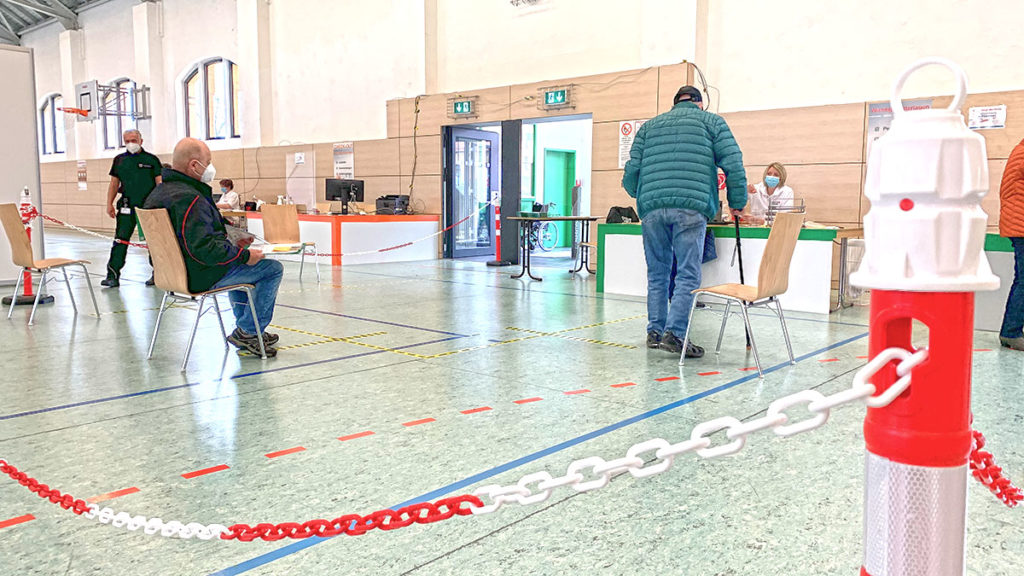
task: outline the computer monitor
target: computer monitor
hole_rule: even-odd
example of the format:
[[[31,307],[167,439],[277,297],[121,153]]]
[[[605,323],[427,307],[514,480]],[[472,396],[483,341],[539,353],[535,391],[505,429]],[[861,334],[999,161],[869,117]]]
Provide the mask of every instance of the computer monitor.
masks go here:
[[[327,179],[326,183],[325,196],[327,201],[339,201],[346,205],[349,202],[360,202],[364,201],[364,181],[360,180],[334,179]]]

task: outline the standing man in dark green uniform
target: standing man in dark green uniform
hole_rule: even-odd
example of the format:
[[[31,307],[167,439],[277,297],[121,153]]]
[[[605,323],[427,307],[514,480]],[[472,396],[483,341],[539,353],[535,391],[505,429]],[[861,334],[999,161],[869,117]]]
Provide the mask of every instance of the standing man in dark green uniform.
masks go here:
[[[152,190],[162,182],[161,174],[162,168],[160,159],[142,149],[143,140],[140,131],[132,129],[124,132],[123,136],[127,151],[115,157],[109,174],[111,178],[107,196],[107,214],[116,220],[115,238],[107,266],[107,276],[100,284],[106,287],[118,287],[121,270],[125,263],[128,246],[124,243],[130,240],[137,224],[135,208],[141,207]],[[153,274],[145,284],[150,286],[154,284]],[[120,194],[115,207],[115,197]]]

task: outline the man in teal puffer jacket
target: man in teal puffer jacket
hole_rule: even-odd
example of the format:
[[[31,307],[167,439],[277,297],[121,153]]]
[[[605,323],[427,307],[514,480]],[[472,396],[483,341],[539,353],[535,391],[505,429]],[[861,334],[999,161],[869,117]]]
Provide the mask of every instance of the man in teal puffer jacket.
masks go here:
[[[701,258],[707,222],[719,211],[717,179],[718,167],[725,172],[729,207],[737,216],[747,203],[746,180],[741,151],[724,119],[701,108],[702,92],[691,86],[683,86],[677,93],[672,110],[656,117],[642,125],[637,132],[625,170],[622,186],[635,199],[641,220],[648,275],[648,348],[657,348],[680,354],[693,298],[691,292],[701,285]],[[702,348],[689,342],[686,351],[686,357],[702,357],[704,352]],[[668,293],[673,256],[678,263],[673,295]]]

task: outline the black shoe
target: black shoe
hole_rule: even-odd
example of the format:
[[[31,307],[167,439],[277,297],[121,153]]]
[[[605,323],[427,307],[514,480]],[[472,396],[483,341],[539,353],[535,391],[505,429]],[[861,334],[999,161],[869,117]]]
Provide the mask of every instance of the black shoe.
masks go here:
[[[151,275],[151,276],[145,283],[146,286],[154,286],[155,284],[155,275]]]
[[[249,352],[255,355],[260,355],[260,344],[257,336],[245,334],[236,328],[228,337],[227,341],[238,348]],[[264,340],[265,353],[267,357],[275,357],[278,350]]]
[[[658,349],[661,341],[661,335],[656,331],[652,331],[648,333],[646,342],[647,348],[652,349]]]
[[[662,338],[659,348],[674,354],[680,354],[683,348],[683,344],[682,340],[676,336],[670,331],[666,331]],[[685,358],[700,358],[704,356],[704,349],[690,342],[687,342]]]
[[[265,343],[269,345],[273,346],[277,344],[279,340],[279,335],[267,332],[264,332],[263,335]]]
[[[1007,348],[1020,351],[1024,351],[1024,337],[1008,338],[1000,336],[999,341],[1000,339],[1001,346]]]
[[[100,282],[101,286],[112,288],[115,288],[119,287],[119,280],[116,278],[108,277]]]

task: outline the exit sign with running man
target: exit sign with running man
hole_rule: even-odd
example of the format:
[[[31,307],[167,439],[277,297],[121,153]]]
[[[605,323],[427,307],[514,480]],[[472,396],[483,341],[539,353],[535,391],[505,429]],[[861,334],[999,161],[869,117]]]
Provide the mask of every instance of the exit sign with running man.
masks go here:
[[[574,108],[575,106],[572,100],[572,85],[563,85],[561,86],[546,87],[539,90],[537,106],[543,110],[556,110],[566,108]]]

